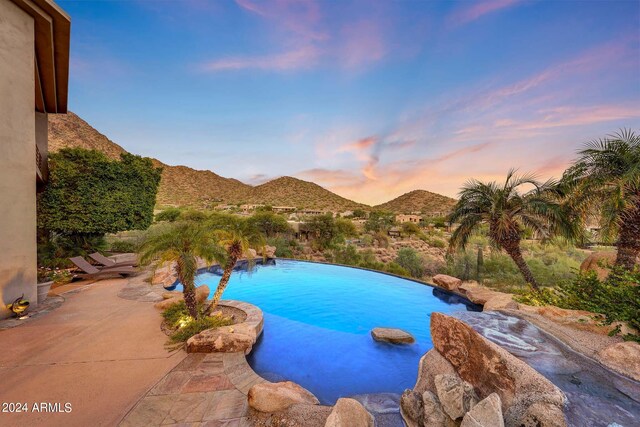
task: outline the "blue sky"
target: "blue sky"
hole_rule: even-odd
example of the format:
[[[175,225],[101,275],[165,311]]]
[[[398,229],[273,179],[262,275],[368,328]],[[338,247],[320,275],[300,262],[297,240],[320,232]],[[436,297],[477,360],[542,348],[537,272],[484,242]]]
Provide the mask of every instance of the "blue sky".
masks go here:
[[[70,109],[130,152],[155,157],[165,163],[209,170],[253,184],[284,175],[311,180],[348,198],[367,203],[379,203],[418,188],[454,196],[466,179],[500,180],[511,166],[537,173],[543,178],[560,175],[581,144],[627,126],[640,131],[640,1],[538,1],[492,0],[480,2],[392,1],[208,1],[204,0],[160,1],[58,1],[72,18]]]

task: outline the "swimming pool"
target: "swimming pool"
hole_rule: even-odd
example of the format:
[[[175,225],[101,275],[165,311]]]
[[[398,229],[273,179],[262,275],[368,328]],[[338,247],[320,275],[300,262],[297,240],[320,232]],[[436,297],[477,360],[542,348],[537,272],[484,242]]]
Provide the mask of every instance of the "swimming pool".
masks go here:
[[[248,362],[258,374],[271,381],[291,380],[310,390],[324,404],[333,404],[340,397],[383,392],[399,393],[414,386],[420,357],[432,347],[429,319],[432,312],[450,313],[461,310],[478,311],[478,307],[457,296],[423,284],[389,275],[348,267],[279,259],[274,265],[257,265],[250,271],[235,271],[222,298],[245,301],[260,307],[264,313],[264,331],[248,358]],[[400,328],[409,332],[415,337],[417,343],[410,345],[395,345],[377,342],[371,338],[370,330],[378,326]],[[206,272],[198,275],[197,284],[208,284],[213,294],[220,278],[220,274]]]

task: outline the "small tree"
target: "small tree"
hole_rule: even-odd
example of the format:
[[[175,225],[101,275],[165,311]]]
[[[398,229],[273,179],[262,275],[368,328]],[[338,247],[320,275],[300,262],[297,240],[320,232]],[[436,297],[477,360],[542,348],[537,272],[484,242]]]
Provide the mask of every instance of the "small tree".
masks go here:
[[[385,232],[389,230],[395,223],[395,216],[393,213],[384,211],[374,211],[369,214],[369,216],[365,224],[365,230],[368,232],[378,232],[382,231]]]
[[[570,203],[574,209],[582,211],[584,216],[597,211],[601,228],[601,237],[606,241],[615,241],[618,249],[615,265],[632,271],[640,254],[640,136],[629,130],[621,130],[620,132],[599,140],[588,143],[583,150],[579,152],[579,157],[574,165],[565,172],[562,183],[570,188],[567,193]]]
[[[159,263],[168,262],[175,262],[175,268],[178,279],[183,285],[184,300],[191,317],[198,319],[197,302],[195,292],[195,277],[197,273],[197,257],[201,258],[210,263],[216,260],[221,260],[225,259],[224,249],[219,244],[214,232],[200,223],[194,222],[180,222],[148,237],[141,247],[140,252],[141,263],[147,263],[154,260]]]
[[[339,236],[339,231],[336,225],[336,222],[331,214],[327,214],[325,215],[319,215],[312,218],[305,225],[306,229],[310,232],[314,242],[318,249],[325,249],[331,246]]]
[[[464,249],[469,239],[484,223],[489,227],[488,237],[495,246],[504,250],[513,260],[527,282],[536,290],[540,288],[523,257],[520,246],[524,227],[529,227],[543,236],[549,235],[551,231],[564,234],[569,237],[579,235],[578,224],[570,220],[564,207],[558,201],[557,187],[554,182],[540,183],[531,175],[517,176],[514,170],[510,170],[503,185],[494,182],[486,183],[475,180],[467,182],[460,193],[460,198],[448,220],[452,223],[459,223],[449,242],[449,253],[458,248]],[[523,193],[518,188],[528,184],[532,189]],[[465,267],[465,274],[467,279],[469,271]]]
[[[256,228],[267,237],[272,237],[281,233],[286,233],[292,231],[286,219],[282,216],[269,211],[263,211],[261,212],[257,212],[248,219],[250,225]]]
[[[411,276],[417,278],[421,278],[424,274],[425,269],[423,261],[418,253],[414,249],[410,248],[401,248],[398,252],[395,262],[410,273]]]
[[[168,222],[175,222],[179,218],[181,214],[181,209],[174,207],[170,207],[163,210],[155,215],[155,222],[161,222],[165,221]]]
[[[265,244],[265,240],[263,234],[254,226],[249,221],[235,218],[228,218],[227,224],[222,224],[219,220],[215,222],[214,234],[218,244],[225,249],[224,259],[220,259],[221,263],[224,267],[222,276],[214,294],[212,302],[206,312],[211,312],[216,308],[229,281],[232,273],[239,259],[243,256],[249,258],[251,246],[264,248]],[[209,224],[211,230],[213,224]]]
[[[345,237],[354,237],[358,235],[358,232],[355,224],[351,220],[343,218],[339,218],[335,220],[335,223],[338,235]]]

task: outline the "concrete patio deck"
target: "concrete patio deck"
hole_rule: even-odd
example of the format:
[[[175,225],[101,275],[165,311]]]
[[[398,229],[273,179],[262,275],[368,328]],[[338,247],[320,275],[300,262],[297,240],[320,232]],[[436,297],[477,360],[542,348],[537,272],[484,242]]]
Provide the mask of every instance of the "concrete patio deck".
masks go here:
[[[23,325],[0,331],[0,402],[27,404],[28,412],[16,413],[0,412],[0,426],[116,426],[139,400],[187,356],[183,351],[169,353],[164,348],[167,338],[160,330],[160,315],[152,303],[119,298],[117,294],[131,282],[144,280],[142,276],[129,279],[108,279],[62,294],[66,300],[60,307],[40,317],[26,321]],[[55,410],[54,404],[59,403],[61,412],[33,412],[33,405],[43,403],[52,404],[50,409]],[[71,412],[64,412],[65,403],[71,404]]]

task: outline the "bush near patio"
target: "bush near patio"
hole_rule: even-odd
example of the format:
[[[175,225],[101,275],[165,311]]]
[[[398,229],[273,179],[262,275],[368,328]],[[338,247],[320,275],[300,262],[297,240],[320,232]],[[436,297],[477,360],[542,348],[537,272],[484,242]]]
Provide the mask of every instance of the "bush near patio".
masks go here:
[[[153,210],[162,170],[154,167],[150,159],[123,153],[120,160],[112,160],[99,151],[75,148],[62,150],[49,156],[49,180],[38,200],[38,224],[40,240],[39,252],[41,265],[56,265],[70,256],[85,255],[93,251],[105,249],[104,234],[122,231],[148,228],[153,219]]]
[[[184,300],[172,305],[163,311],[162,315],[167,326],[171,331],[169,342],[170,345],[179,345],[185,342],[193,336],[207,329],[232,325],[234,321],[230,318],[216,315],[210,316],[206,316],[207,306],[203,304],[198,304],[197,309],[199,314],[198,318],[191,317]]]

